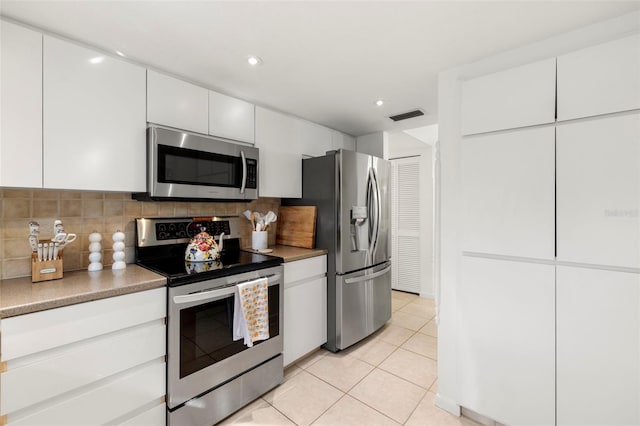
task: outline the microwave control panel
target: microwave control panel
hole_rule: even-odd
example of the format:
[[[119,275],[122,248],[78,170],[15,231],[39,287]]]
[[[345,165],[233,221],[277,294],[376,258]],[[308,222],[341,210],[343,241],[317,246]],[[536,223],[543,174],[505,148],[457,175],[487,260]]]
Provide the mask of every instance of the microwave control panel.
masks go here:
[[[257,189],[257,160],[253,159],[246,159],[247,167],[247,173],[246,188]]]

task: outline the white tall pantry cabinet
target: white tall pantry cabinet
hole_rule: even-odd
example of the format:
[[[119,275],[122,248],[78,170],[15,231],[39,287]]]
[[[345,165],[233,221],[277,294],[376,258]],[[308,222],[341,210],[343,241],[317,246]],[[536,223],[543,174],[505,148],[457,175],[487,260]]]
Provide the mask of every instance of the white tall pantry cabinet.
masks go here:
[[[459,404],[505,424],[610,425],[640,425],[640,189],[640,35],[633,35],[542,61],[463,82],[461,107],[462,159],[464,217],[461,266],[462,276],[458,285],[457,361]]]

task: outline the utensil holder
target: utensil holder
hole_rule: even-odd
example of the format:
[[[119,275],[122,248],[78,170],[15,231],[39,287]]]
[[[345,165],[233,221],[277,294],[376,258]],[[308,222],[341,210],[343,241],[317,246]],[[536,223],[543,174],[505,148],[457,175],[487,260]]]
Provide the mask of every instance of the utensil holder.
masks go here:
[[[252,231],[252,243],[251,248],[254,250],[266,249],[268,246],[268,231]]]
[[[45,261],[39,261],[36,255],[32,255],[32,283],[63,278],[63,260],[61,255],[58,259]]]

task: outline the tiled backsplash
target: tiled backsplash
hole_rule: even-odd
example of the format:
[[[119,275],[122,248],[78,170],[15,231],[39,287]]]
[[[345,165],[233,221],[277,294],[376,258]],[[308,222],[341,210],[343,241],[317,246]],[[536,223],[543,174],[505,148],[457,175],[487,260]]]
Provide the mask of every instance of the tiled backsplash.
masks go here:
[[[88,265],[89,246],[88,235],[95,230],[102,234],[102,262],[106,267],[112,264],[112,234],[119,229],[126,233],[125,250],[127,263],[134,263],[134,219],[138,217],[160,217],[238,215],[247,209],[264,213],[271,209],[276,213],[281,203],[279,198],[262,198],[251,202],[211,203],[170,202],[144,202],[132,200],[130,193],[44,190],[0,189],[0,279],[6,279],[31,275],[28,221],[35,220],[40,224],[40,239],[46,239],[53,235],[53,224],[55,219],[62,219],[66,233],[76,233],[79,239],[67,246],[64,252],[64,271],[86,269]],[[242,246],[246,247],[251,245],[251,227],[247,220],[242,220]],[[275,244],[276,224],[269,232],[269,244]]]

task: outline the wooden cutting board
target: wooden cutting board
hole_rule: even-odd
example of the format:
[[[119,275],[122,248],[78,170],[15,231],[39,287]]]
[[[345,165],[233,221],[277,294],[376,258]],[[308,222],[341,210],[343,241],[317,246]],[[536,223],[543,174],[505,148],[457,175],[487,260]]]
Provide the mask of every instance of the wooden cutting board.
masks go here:
[[[306,248],[315,248],[315,229],[317,210],[317,206],[281,206],[279,209],[277,223],[276,243],[290,246]]]

